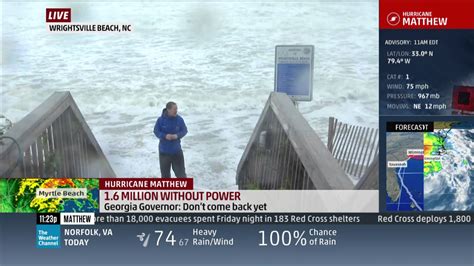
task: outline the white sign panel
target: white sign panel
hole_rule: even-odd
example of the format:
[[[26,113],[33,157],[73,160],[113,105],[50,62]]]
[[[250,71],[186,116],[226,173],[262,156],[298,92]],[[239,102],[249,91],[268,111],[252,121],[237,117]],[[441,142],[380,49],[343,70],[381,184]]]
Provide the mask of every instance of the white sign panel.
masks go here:
[[[279,45],[275,47],[275,78],[274,85],[275,83],[274,91],[285,93],[291,98],[296,101],[312,101],[313,79],[314,45]]]

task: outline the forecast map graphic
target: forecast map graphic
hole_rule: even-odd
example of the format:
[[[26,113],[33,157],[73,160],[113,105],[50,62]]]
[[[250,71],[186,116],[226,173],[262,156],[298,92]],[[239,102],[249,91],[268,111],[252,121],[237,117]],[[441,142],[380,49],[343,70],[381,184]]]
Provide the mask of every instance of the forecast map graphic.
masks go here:
[[[16,179],[13,178],[9,179],[0,179],[0,212],[8,213],[12,212],[23,213],[68,212],[94,212],[98,211],[99,205],[98,179],[86,178],[36,178]],[[52,198],[36,197],[36,190],[39,188],[87,188],[87,199],[57,198]]]
[[[387,166],[386,174],[387,178],[386,187],[387,191],[386,200],[386,210],[391,211],[464,211],[473,209],[474,181],[473,159],[474,137],[473,123],[459,122],[434,122],[434,130],[430,132],[387,132]]]

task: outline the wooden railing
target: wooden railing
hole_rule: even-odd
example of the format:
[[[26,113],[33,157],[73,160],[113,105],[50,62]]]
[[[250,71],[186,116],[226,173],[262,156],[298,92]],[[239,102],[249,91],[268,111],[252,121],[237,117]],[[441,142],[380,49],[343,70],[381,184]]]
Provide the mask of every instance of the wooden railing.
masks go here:
[[[344,171],[318,136],[300,113],[286,94],[273,92],[270,96],[259,119],[238,166],[236,179],[239,189],[353,189],[354,186]]]
[[[359,179],[367,172],[370,165],[376,160],[378,160],[379,150],[379,134],[378,129],[344,123],[333,117],[329,118],[328,140],[327,147],[334,157],[345,171],[346,173]]]
[[[2,178],[31,177],[115,177],[115,174],[75,102],[69,92],[54,92],[49,98],[11,128],[0,142],[0,173]]]
[[[362,176],[359,180],[355,187],[355,189],[362,190],[375,190],[379,189],[379,160],[377,155],[377,158],[372,162],[370,164]]]
[[[333,117],[329,117],[328,140],[327,146],[329,150],[347,174],[352,176],[356,179],[359,180],[354,189],[378,189],[379,185],[379,130],[375,128],[371,128],[344,123]]]

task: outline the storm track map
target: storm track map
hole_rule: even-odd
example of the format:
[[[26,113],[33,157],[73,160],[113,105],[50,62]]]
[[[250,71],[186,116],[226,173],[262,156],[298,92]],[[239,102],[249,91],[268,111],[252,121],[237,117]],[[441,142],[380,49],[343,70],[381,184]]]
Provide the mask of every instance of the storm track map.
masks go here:
[[[423,210],[423,158],[416,155],[408,155],[410,151],[421,148],[423,144],[423,133],[417,132],[389,132],[387,135],[387,185],[387,210],[401,211],[414,210]]]

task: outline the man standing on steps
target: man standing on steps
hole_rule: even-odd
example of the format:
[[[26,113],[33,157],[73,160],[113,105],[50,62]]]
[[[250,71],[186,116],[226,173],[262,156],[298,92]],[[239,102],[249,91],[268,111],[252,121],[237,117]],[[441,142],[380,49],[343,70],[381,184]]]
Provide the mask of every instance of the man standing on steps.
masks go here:
[[[171,177],[170,168],[172,167],[176,177],[186,177],[183,152],[181,148],[180,140],[187,134],[187,127],[182,117],[177,114],[177,104],[173,102],[168,102],[165,109],[163,109],[161,116],[158,118],[154,128],[154,133],[159,140],[159,158],[161,174],[161,177],[166,178]]]

